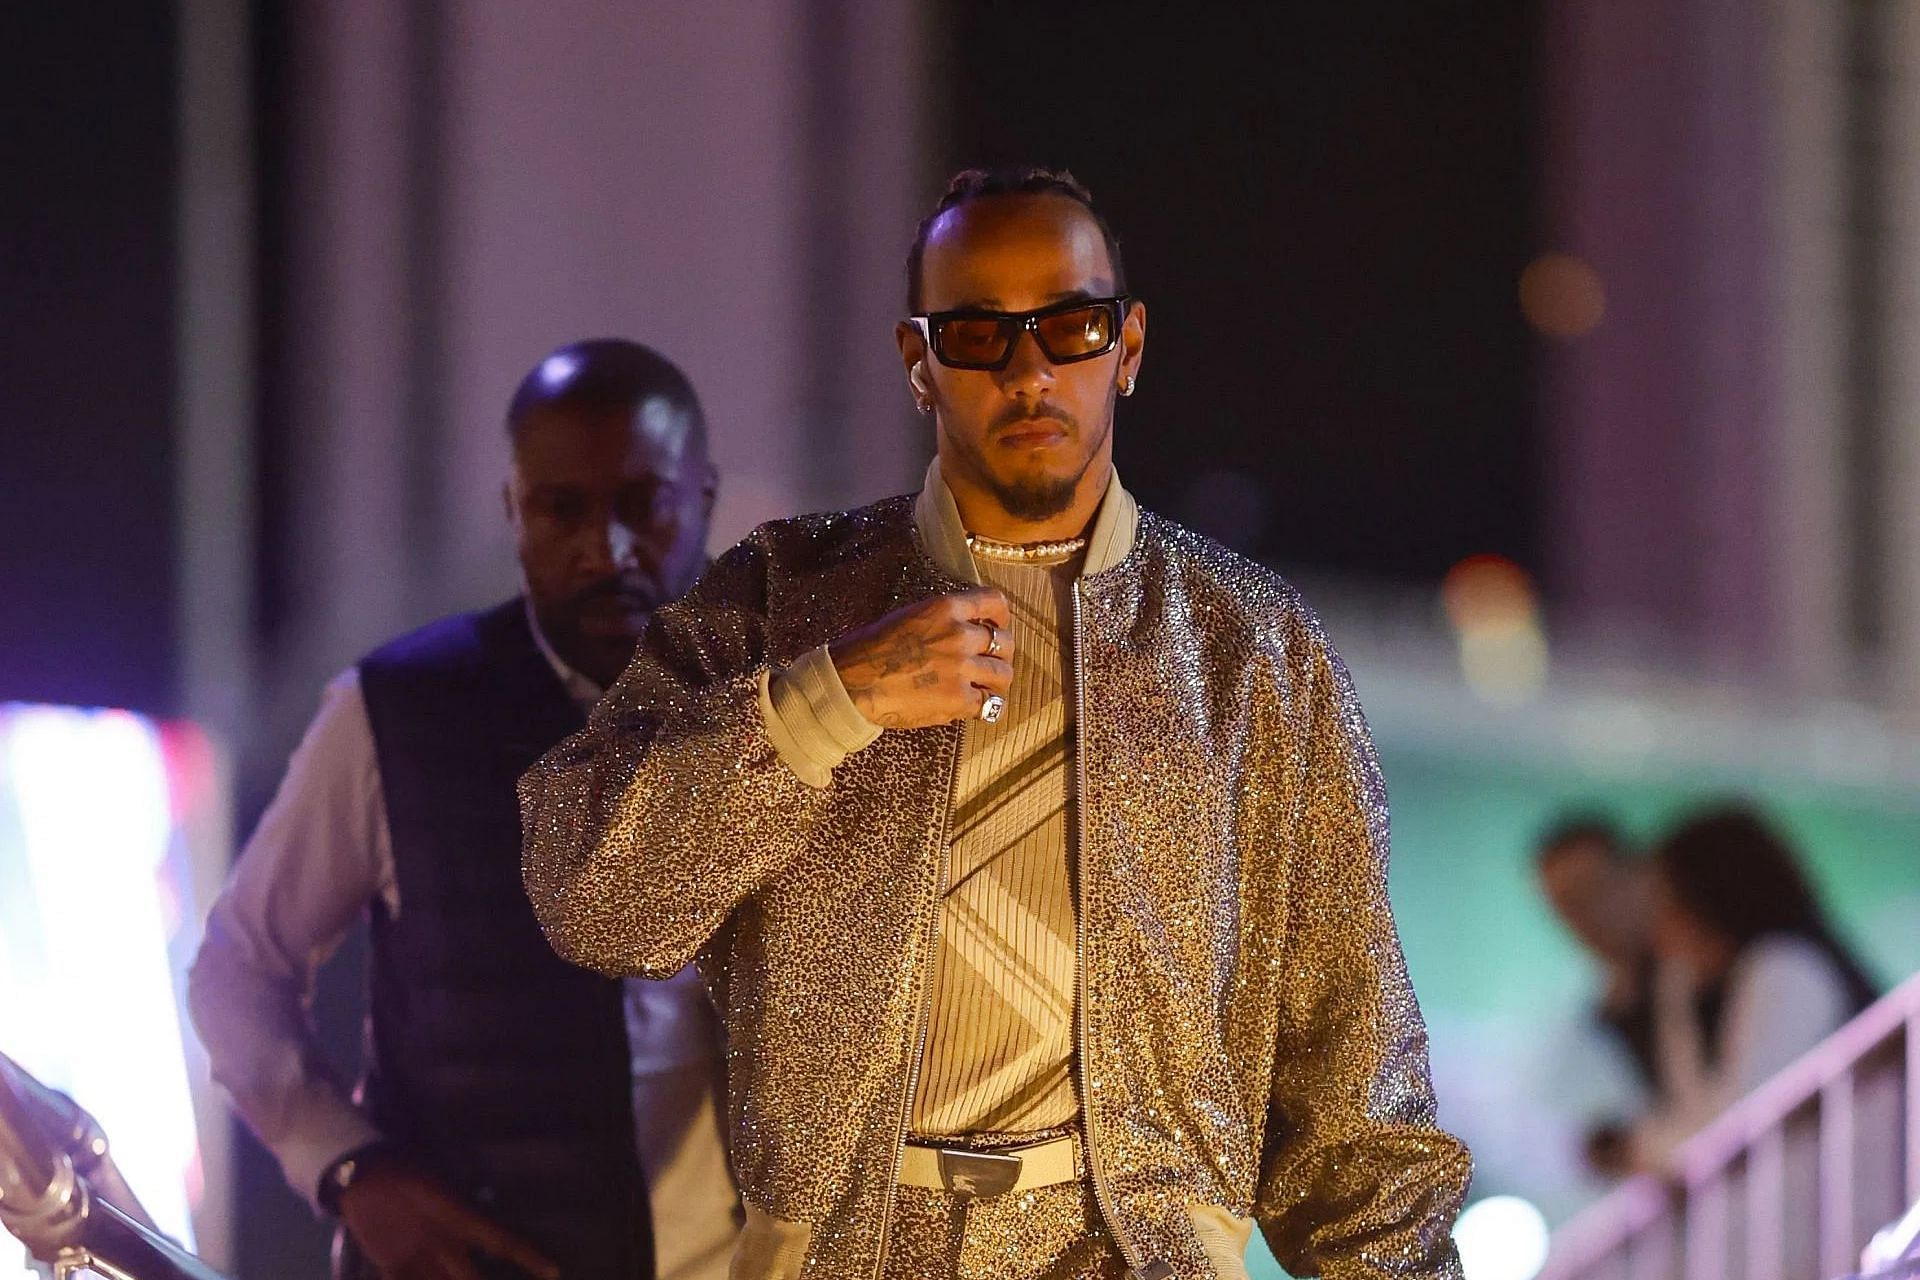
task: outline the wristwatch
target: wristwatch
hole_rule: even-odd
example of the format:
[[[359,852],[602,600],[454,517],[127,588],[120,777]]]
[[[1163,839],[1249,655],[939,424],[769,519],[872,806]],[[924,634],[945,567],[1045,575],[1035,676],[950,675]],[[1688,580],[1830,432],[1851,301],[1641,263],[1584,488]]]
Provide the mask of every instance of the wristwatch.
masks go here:
[[[391,1145],[383,1140],[377,1140],[349,1151],[328,1165],[321,1175],[317,1191],[318,1204],[330,1215],[338,1217],[340,1201],[344,1192],[363,1176],[384,1155],[391,1151]]]

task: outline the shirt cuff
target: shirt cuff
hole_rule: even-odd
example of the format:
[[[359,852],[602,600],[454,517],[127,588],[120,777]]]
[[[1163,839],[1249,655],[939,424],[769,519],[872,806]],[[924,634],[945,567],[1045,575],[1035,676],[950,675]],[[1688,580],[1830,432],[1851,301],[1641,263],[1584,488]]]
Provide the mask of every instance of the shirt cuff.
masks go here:
[[[319,1213],[326,1213],[319,1199],[320,1179],[337,1160],[361,1148],[382,1140],[383,1134],[359,1110],[339,1099],[335,1105],[313,1107],[314,1113],[306,1117],[301,1132],[276,1144],[275,1154],[280,1159],[286,1180]]]
[[[848,756],[874,742],[883,731],[862,715],[846,690],[825,644],[804,654],[787,668],[762,675],[760,707],[768,739],[787,766],[804,782],[818,789],[830,785],[832,771]]]

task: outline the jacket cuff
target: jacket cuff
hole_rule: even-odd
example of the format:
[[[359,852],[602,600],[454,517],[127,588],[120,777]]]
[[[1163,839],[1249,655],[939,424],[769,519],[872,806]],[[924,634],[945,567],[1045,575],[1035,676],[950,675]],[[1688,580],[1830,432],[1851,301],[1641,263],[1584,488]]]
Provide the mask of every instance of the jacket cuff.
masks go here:
[[[818,789],[830,785],[832,771],[848,756],[874,742],[883,730],[862,716],[844,687],[825,645],[806,652],[787,668],[762,674],[759,703],[767,737],[785,764],[804,782]]]

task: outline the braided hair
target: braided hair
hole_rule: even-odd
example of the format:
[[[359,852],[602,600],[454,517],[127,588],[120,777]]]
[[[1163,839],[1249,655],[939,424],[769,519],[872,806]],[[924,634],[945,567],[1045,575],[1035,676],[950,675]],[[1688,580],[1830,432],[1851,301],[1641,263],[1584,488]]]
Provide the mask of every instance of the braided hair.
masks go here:
[[[1051,169],[1034,164],[988,168],[969,168],[954,175],[936,206],[919,224],[907,258],[907,300],[909,313],[919,313],[924,251],[932,225],[946,211],[972,201],[996,196],[1055,195],[1073,200],[1089,213],[1101,232],[1114,272],[1115,291],[1125,293],[1124,272],[1118,240],[1107,221],[1095,206],[1090,191],[1068,171]]]

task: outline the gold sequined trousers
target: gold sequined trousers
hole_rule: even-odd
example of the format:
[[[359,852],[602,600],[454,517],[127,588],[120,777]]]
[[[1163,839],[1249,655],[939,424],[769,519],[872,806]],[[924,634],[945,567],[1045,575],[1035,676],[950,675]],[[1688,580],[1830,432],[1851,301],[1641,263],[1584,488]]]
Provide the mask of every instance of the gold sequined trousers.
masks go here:
[[[1125,1280],[1126,1266],[1102,1226],[1090,1186],[1084,1179],[969,1201],[943,1190],[904,1186],[898,1188],[883,1280]]]

